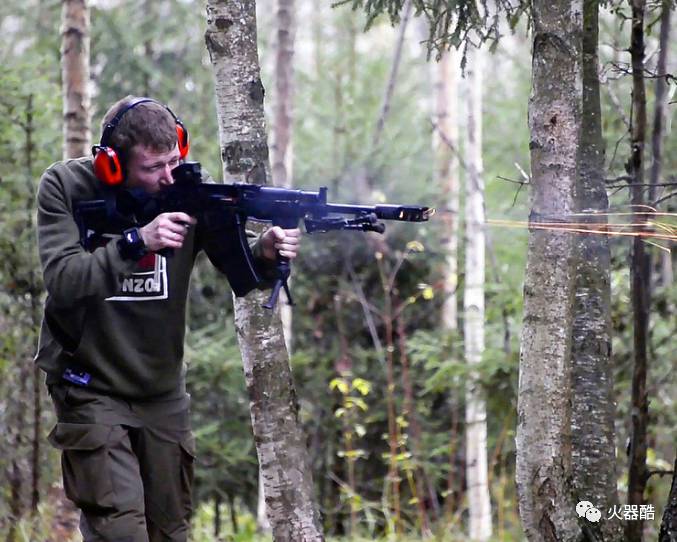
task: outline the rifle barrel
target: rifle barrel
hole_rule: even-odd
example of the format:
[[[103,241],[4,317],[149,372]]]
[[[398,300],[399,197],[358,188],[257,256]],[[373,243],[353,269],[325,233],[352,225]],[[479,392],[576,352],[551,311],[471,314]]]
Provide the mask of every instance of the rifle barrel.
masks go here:
[[[326,205],[326,210],[328,214],[368,214],[373,213],[380,219],[418,222],[427,221],[434,211],[430,207],[405,205],[378,205],[374,206],[338,204],[330,203]]]

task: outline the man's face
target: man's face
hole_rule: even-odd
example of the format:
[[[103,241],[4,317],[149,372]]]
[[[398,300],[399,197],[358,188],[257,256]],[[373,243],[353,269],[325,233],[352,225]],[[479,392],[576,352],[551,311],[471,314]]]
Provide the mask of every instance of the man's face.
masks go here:
[[[173,184],[174,180],[171,174],[171,170],[179,165],[180,155],[177,144],[171,151],[159,152],[145,146],[137,145],[132,148],[126,171],[126,187],[131,188],[141,188],[147,192],[153,194],[165,187]]]

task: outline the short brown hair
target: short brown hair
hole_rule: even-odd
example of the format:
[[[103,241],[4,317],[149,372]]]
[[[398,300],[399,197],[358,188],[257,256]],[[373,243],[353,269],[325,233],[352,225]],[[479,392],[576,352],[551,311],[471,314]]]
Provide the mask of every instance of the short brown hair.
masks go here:
[[[129,156],[129,151],[137,144],[159,152],[167,152],[172,150],[177,143],[176,121],[168,109],[158,102],[149,101],[141,103],[126,111],[113,131],[106,143],[117,151],[123,159]],[[129,95],[110,106],[104,117],[102,123],[102,132],[118,113],[133,103],[145,98]]]

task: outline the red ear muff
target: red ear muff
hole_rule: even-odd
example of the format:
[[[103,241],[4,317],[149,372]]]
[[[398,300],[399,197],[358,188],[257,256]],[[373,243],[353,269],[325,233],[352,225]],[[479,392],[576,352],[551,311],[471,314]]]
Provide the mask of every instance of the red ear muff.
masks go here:
[[[105,146],[93,146],[94,157],[93,162],[94,171],[98,179],[107,185],[112,186],[120,185],[123,181],[123,174],[118,155],[113,148]]]
[[[189,151],[190,145],[190,140],[188,132],[184,125],[177,119],[176,124],[176,128],[178,144],[178,150],[179,150],[181,159],[185,159]]]
[[[190,142],[188,131],[181,121],[175,115],[168,106],[149,98],[141,98],[123,107],[104,127],[99,145],[93,146],[92,151],[94,156],[93,163],[95,174],[104,184],[111,186],[121,185],[124,179],[119,157],[115,150],[111,147],[112,135],[125,113],[140,104],[151,102],[160,105],[166,109],[174,119],[176,124],[177,142],[181,160],[185,158],[189,152]]]

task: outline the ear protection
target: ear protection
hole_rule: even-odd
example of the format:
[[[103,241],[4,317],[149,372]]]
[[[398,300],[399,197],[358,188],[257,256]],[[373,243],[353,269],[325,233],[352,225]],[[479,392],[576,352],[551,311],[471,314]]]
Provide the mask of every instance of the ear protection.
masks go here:
[[[124,179],[119,155],[110,145],[112,135],[125,113],[140,104],[150,102],[159,104],[171,114],[175,121],[180,158],[184,159],[188,154],[190,143],[188,131],[181,121],[171,110],[168,106],[149,98],[142,98],[131,103],[119,111],[104,128],[99,144],[92,147],[94,171],[98,179],[108,186],[115,186],[121,184]]]

